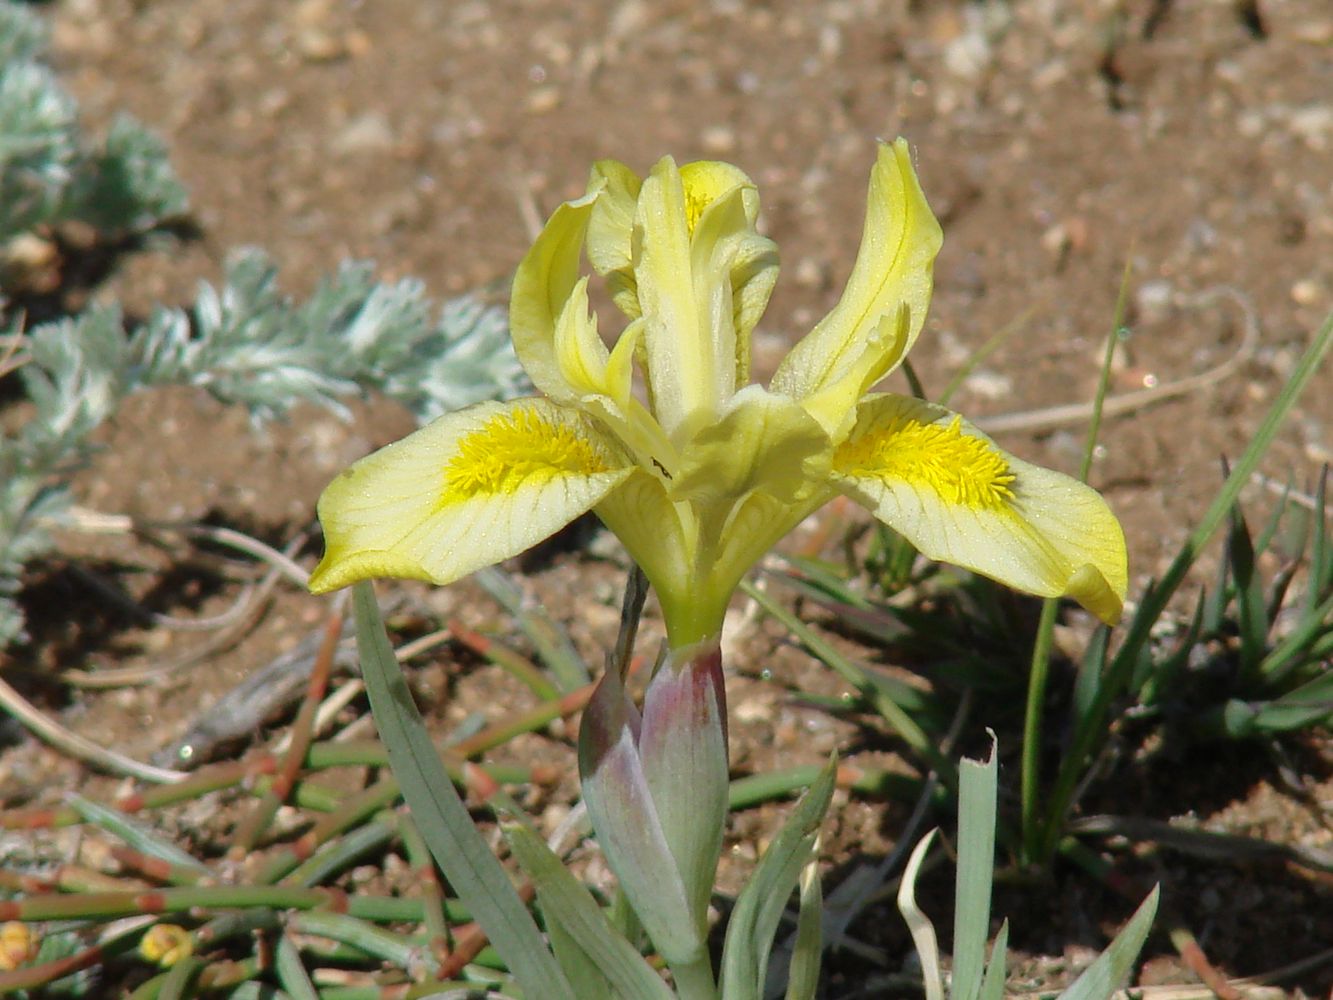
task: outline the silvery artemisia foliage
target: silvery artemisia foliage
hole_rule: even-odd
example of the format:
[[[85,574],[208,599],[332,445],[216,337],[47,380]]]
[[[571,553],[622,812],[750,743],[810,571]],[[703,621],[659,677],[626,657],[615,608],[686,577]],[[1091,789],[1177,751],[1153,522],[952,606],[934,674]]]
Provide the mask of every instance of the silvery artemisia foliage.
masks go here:
[[[298,402],[309,401],[346,415],[341,399],[373,390],[401,402],[421,422],[481,400],[511,398],[531,390],[511,347],[505,311],[467,296],[446,302],[435,320],[420,283],[411,279],[380,285],[367,264],[346,262],[299,305],[279,293],[274,266],[263,252],[245,249],[231,256],[222,288],[202,285],[192,310],[158,308],[127,337],[119,308],[101,305],[73,318],[42,325],[28,332],[29,363],[19,371],[34,413],[17,434],[0,437],[0,647],[21,635],[22,622],[13,600],[23,565],[52,549],[42,525],[56,523],[70,502],[65,483],[71,467],[86,456],[88,435],[131,393],[151,386],[186,385],[201,387],[225,403],[244,405],[257,422],[284,415]]]
[[[13,601],[24,565],[53,550],[44,526],[57,523],[70,502],[65,484],[72,467],[86,456],[88,435],[132,392],[155,385],[180,384],[202,387],[222,401],[244,405],[257,421],[282,415],[297,401],[312,401],[345,414],[340,398],[373,389],[401,402],[421,421],[483,399],[512,397],[526,390],[526,380],[511,349],[504,312],[467,297],[448,302],[435,322],[419,282],[376,283],[368,264],[346,263],[303,304],[295,305],[278,292],[274,267],[260,251],[234,254],[221,290],[204,285],[192,310],[160,308],[129,334],[116,306],[98,306],[77,317],[28,330],[25,343],[31,359],[19,372],[34,413],[16,433],[0,436],[0,648],[22,635],[22,620]],[[42,61],[47,42],[45,23],[23,4],[0,0],[0,257],[7,240],[37,227],[77,220],[110,234],[141,233],[185,210],[187,202],[159,140],[126,116],[115,119],[99,147],[90,145],[79,130],[76,104]]]
[[[129,117],[117,117],[99,148],[89,145],[78,126],[77,106],[42,60],[46,46],[45,24],[24,5],[0,0],[0,243],[38,226],[77,220],[109,233],[141,232],[185,210],[188,198],[169,165],[162,142]]]
[[[373,389],[402,403],[423,423],[439,414],[486,399],[510,398],[529,390],[525,375],[512,350],[504,311],[467,296],[447,301],[434,323],[421,282],[407,278],[391,284],[378,284],[368,263],[344,261],[335,275],[322,281],[308,301],[296,306],[277,289],[275,268],[264,253],[250,248],[231,255],[223,289],[202,284],[192,311],[158,309],[131,338],[130,351],[145,383],[188,384],[204,388],[223,402],[244,404],[258,420],[282,414],[297,400],[312,401],[347,416],[338,398]]]

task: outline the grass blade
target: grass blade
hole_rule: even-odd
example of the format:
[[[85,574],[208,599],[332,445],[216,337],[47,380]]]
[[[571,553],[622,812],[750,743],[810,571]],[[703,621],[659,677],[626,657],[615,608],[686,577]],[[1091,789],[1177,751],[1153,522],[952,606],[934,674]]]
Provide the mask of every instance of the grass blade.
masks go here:
[[[956,879],[953,966],[951,1000],[976,1000],[981,991],[989,926],[993,874],[998,778],[997,749],[993,734],[991,752],[986,762],[963,759],[960,769],[958,856]]]
[[[1007,953],[1007,942],[1009,925],[1006,919],[1002,924],[995,941],[981,986],[979,1000],[1003,1000],[1006,977]]]
[[[421,833],[449,881],[487,935],[526,994],[561,1000],[576,1000],[575,995],[502,867],[492,854],[454,788],[427,733],[389,643],[371,583],[356,584],[354,598],[362,670],[373,715],[406,800]]]
[[[1242,512],[1238,504],[1231,511],[1231,527],[1228,544],[1234,581],[1240,645],[1241,672],[1244,677],[1255,681],[1266,648],[1268,628],[1266,595],[1263,590],[1262,579],[1256,565],[1257,550]]]
[[[821,881],[819,877],[817,857],[812,857],[801,876],[799,912],[788,977],[786,1000],[815,1000],[818,988],[822,949],[822,920],[823,902]],[[818,854],[818,837],[813,852]]]
[[[506,823],[505,834],[520,864],[536,886],[539,900],[549,925],[557,925],[570,941],[596,968],[619,995],[647,1000],[671,1000],[672,993],[661,978],[631,944],[616,931],[588,889],[570,874],[561,861],[540,838],[524,825]],[[585,993],[580,991],[580,1000],[593,1000]]]
[[[132,820],[121,811],[89,800],[75,793],[70,793],[65,800],[83,819],[118,837],[135,850],[149,856],[205,878],[216,878],[216,874],[196,858],[170,842],[164,840],[142,825]]]
[[[1158,904],[1159,888],[1155,887],[1126,925],[1102,954],[1060,996],[1060,1000],[1108,1000],[1128,975],[1151,928]]]
[[[762,609],[789,630],[796,639],[855,688],[916,752],[920,754],[948,788],[956,787],[956,772],[950,761],[945,758],[907,710],[887,693],[884,684],[876,684],[865,671],[838,654],[831,644],[825,642],[812,630],[768,595],[744,580],[741,585],[745,593],[756,601]],[[919,693],[913,692],[913,698],[919,698]]]
[[[915,886],[918,875],[937,830],[931,830],[917,845],[910,856],[901,879],[897,900],[899,910],[907,924],[921,963],[924,989],[926,1000],[944,1000],[945,995],[937,937],[932,922],[919,908],[915,899]]]
[[[566,632],[539,607],[535,607],[525,600],[522,592],[504,572],[495,567],[486,567],[474,574],[474,580],[514,617],[516,623],[537,652],[538,656],[554,676],[562,692],[568,693],[590,682],[591,678],[587,667]]]
[[[1157,585],[1140,605],[1117,656],[1113,659],[1085,722],[1076,730],[1069,753],[1064,757],[1051,797],[1043,856],[1052,856],[1086,763],[1099,740],[1105,736],[1104,719],[1113,699],[1119,695],[1150,638],[1150,632],[1190,570],[1202,549],[1228,514],[1282,426],[1290,410],[1318,370],[1333,341],[1333,313],[1329,314],[1293,371],[1242,456],[1237,461],[1214,500]]]
[[[770,950],[783,912],[804,868],[813,860],[814,844],[834,789],[835,761],[829,760],[769,847],[739,896],[728,924],[721,969],[721,991],[726,1000],[759,1000],[763,993]]]

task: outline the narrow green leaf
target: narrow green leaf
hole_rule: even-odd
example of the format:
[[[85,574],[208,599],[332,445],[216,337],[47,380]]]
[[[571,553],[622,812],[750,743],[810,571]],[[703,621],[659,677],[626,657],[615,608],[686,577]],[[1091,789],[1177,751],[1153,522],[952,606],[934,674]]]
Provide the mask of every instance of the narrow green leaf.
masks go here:
[[[215,873],[193,856],[175,845],[161,838],[141,824],[137,823],[122,812],[87,799],[75,793],[70,793],[65,800],[84,820],[97,826],[121,839],[134,850],[203,877],[216,877]]]
[[[1042,722],[1046,707],[1046,691],[1053,648],[1054,628],[1059,609],[1059,600],[1049,598],[1044,601],[1033,645],[1026,697],[1021,753],[1021,806],[1022,860],[1026,863],[1039,862],[1044,836],[1043,826],[1059,822],[1059,817],[1039,816],[1040,766],[1042,744]],[[974,973],[979,983],[983,952],[979,950],[975,956],[975,968],[969,969],[969,975]]]
[[[1151,928],[1158,904],[1159,888],[1155,887],[1125,926],[1108,947],[1079,978],[1061,994],[1059,1000],[1108,1000],[1126,979]]]
[[[1109,387],[1115,352],[1118,344],[1130,333],[1124,324],[1127,311],[1132,265],[1127,259],[1122,275],[1122,279],[1114,309],[1112,331],[1107,341],[1094,398],[1079,474],[1080,481],[1087,483],[1094,457],[1102,420],[1104,403]]]
[[[1277,540],[1281,541],[1279,531],[1291,508],[1291,494],[1293,487],[1289,479],[1283,487],[1283,491],[1260,532],[1256,538],[1254,544],[1256,556],[1260,556],[1268,552],[1271,545]]]
[[[763,994],[770,951],[783,913],[804,868],[813,860],[816,838],[833,793],[836,762],[831,759],[799,802],[779,833],[773,840],[738,898],[729,921],[724,945],[721,974],[722,995],[729,1000],[758,1000]]]
[[[1333,593],[1320,605],[1304,612],[1297,626],[1265,657],[1260,666],[1260,673],[1270,685],[1278,683],[1307,661],[1310,654],[1310,648],[1317,638],[1333,627]]]
[[[1236,504],[1231,511],[1232,524],[1228,544],[1236,588],[1237,622],[1239,629],[1241,670],[1243,676],[1255,679],[1266,649],[1268,628],[1266,600],[1261,577],[1256,564],[1256,548],[1252,540],[1251,533],[1240,507]]]
[[[994,943],[981,987],[978,1000],[1003,1000],[1006,979],[1008,922],[1006,918],[1002,925]]]
[[[1321,674],[1275,700],[1257,705],[1251,724],[1255,730],[1266,732],[1291,731],[1321,722],[1333,715],[1333,671]]]
[[[1310,554],[1310,577],[1308,591],[1308,606],[1312,609],[1326,591],[1333,586],[1333,546],[1330,542],[1327,527],[1327,489],[1330,469],[1326,464],[1321,471],[1314,499],[1313,526],[1314,537]]]
[[[819,877],[817,856],[813,856],[801,874],[799,909],[797,927],[789,970],[786,1000],[814,1000],[818,989],[822,950],[822,918],[823,902],[821,881]],[[813,854],[818,854],[818,838]]]
[[[286,933],[278,937],[275,955],[275,973],[286,992],[295,1000],[319,1000],[319,996],[305,968],[298,950]]]
[[[1116,694],[1137,665],[1138,655],[1147,646],[1150,630],[1170,602],[1208,540],[1227,515],[1285,421],[1292,407],[1318,370],[1333,341],[1333,313],[1329,314],[1279,393],[1251,441],[1231,471],[1218,494],[1150,596],[1145,596],[1125,638],[1120,653],[1112,661],[1107,676],[1089,713],[1089,723],[1076,732],[1069,752],[1065,755],[1050,798],[1052,822],[1048,823],[1045,856],[1052,854],[1062,832],[1059,818],[1067,815],[1090,755],[1107,732],[1102,722]]]
[[[981,990],[989,925],[993,872],[998,776],[997,747],[993,733],[991,751],[985,763],[964,758],[960,769],[958,858],[956,880],[953,965],[951,1000],[976,1000]]]
[[[1034,307],[1029,307],[987,339],[977,350],[973,351],[949,380],[936,400],[941,406],[947,406],[952,396],[962,385],[973,371],[1020,329],[1033,315],[1036,311]]]
[[[590,1000],[611,1000],[616,996],[608,979],[560,922],[549,912],[544,912],[544,926],[556,958],[578,997]]]
[[[505,824],[504,832],[520,864],[535,884],[548,928],[558,928],[619,995],[634,1000],[671,1000],[673,994],[658,974],[629,942],[616,931],[592,895],[564,866],[560,860],[536,834],[520,824]],[[596,995],[579,988],[580,1000],[593,1000]]]
[[[1080,665],[1076,679],[1073,696],[1073,718],[1078,719],[1083,718],[1094,699],[1104,671],[1109,643],[1110,629],[1100,625],[1093,634]]]
[[[1154,664],[1150,677],[1141,688],[1136,688],[1141,702],[1145,705],[1152,705],[1170,697],[1181,671],[1187,666],[1191,653],[1197,644],[1202,633],[1202,623],[1204,611],[1204,595],[1200,593],[1190,624],[1184,633],[1177,641],[1174,651],[1164,659]]]
[[[589,683],[591,679],[588,669],[568,635],[542,608],[525,601],[521,590],[499,568],[487,567],[477,572],[473,578],[513,616],[520,629],[532,644],[541,660],[553,674],[562,692],[569,693]]]
[[[195,995],[195,987],[199,976],[207,965],[204,960],[195,956],[188,956],[177,961],[162,979],[161,989],[157,995],[159,1000],[184,1000]]]
[[[956,787],[956,772],[951,762],[944,757],[906,709],[887,693],[886,689],[872,680],[865,670],[843,657],[826,642],[771,597],[744,580],[741,585],[745,593],[756,601],[763,610],[786,628],[816,656],[857,689],[898,733],[929,765],[940,776],[941,782],[950,788]]]
[[[429,737],[388,641],[372,584],[365,582],[355,585],[354,601],[360,659],[373,715],[405,799],[429,848],[459,897],[466,904],[526,994],[561,1000],[578,1000],[502,867],[492,854],[454,788]]]

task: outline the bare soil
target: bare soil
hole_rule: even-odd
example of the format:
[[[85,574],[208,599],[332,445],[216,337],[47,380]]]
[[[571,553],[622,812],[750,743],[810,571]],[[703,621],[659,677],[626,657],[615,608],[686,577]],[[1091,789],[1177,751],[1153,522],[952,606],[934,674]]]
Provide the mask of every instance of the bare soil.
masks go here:
[[[909,137],[926,192],[946,231],[930,319],[911,360],[933,392],[996,330],[1015,324],[1007,344],[966,380],[953,404],[974,419],[1090,399],[1124,267],[1132,267],[1126,345],[1112,391],[1162,384],[1220,364],[1237,348],[1247,321],[1260,324],[1259,349],[1242,370],[1216,385],[1108,421],[1093,476],[1127,527],[1134,593],[1163,569],[1220,486],[1219,458],[1240,454],[1333,297],[1333,12],[1324,0],[1036,0],[1022,3],[595,0],[589,3],[197,0],[59,0],[49,5],[58,68],[94,127],[126,109],[159,130],[189,188],[202,239],[123,257],[102,282],[67,299],[118,297],[134,311],[191,300],[196,281],[218,282],[226,250],[252,243],[274,255],[286,289],[300,296],[347,255],[375,260],[384,278],[418,275],[439,298],[504,281],[528,245],[533,217],[582,192],[590,163],[610,155],[644,171],[660,156],[730,159],[756,178],[785,269],[755,344],[761,377],[837,298],[857,247],[875,138]],[[160,613],[217,615],[235,599],[243,582],[212,555],[117,537],[67,539],[68,562],[33,568],[26,593],[35,631],[13,674],[27,694],[80,734],[146,760],[239,679],[319,626],[326,605],[285,587],[244,640],[160,684],[107,691],[71,689],[59,674],[162,663],[202,637],[145,626],[107,602],[86,569]],[[263,431],[199,393],[177,390],[134,399],[100,435],[101,452],[78,480],[79,502],[100,512],[233,525],[281,546],[311,526],[318,490],[345,463],[407,431],[406,416],[373,400],[348,424],[313,410]],[[1171,756],[1144,751],[1095,792],[1088,807],[1325,849],[1333,840],[1333,740],[1317,729],[1286,750],[1305,789],[1296,795],[1261,746]],[[1227,976],[1257,975],[1323,952],[1333,935],[1333,882],[1295,867],[1138,849],[1117,854],[1137,875],[1164,880],[1167,914],[1190,929]],[[789,696],[788,685],[837,695],[843,688],[769,623],[738,621],[732,663],[733,759],[737,774],[819,760],[838,746],[855,762],[903,766],[891,734],[863,719],[834,718]],[[1067,980],[1128,916],[1130,905],[1079,871],[1059,870],[1054,879],[1002,886],[995,912],[1012,920],[1013,990],[1044,989]],[[579,547],[536,561],[519,579],[568,628],[592,664],[613,639],[621,569]],[[528,697],[499,672],[448,646],[418,673],[442,726],[478,710],[495,719]],[[900,802],[839,798],[824,845],[829,884],[892,849],[911,809]],[[846,950],[830,959],[828,997],[888,995],[912,948],[888,900],[850,930],[880,953],[882,966]],[[4,806],[49,803],[70,788],[107,798],[117,786],[27,739],[0,756]],[[1324,371],[1294,411],[1263,469],[1303,485],[1333,456],[1333,379]],[[722,878],[730,890],[785,813],[777,804],[736,815]],[[1000,438],[1025,459],[1074,471],[1084,428],[1076,424]],[[412,590],[440,617],[498,626],[500,610],[472,583],[440,593]],[[1163,930],[1148,941],[1140,983],[1193,982]],[[573,770],[570,734],[561,731],[517,742],[506,751]],[[1322,996],[1333,983],[1329,963],[1283,980],[1289,990]],[[983,734],[996,713],[974,712],[961,748],[979,752]],[[929,904],[945,928],[950,877],[937,874]],[[1016,732],[1008,721],[1005,786],[1016,789]],[[880,651],[841,640],[858,656],[882,661]],[[569,802],[572,780],[550,793]]]

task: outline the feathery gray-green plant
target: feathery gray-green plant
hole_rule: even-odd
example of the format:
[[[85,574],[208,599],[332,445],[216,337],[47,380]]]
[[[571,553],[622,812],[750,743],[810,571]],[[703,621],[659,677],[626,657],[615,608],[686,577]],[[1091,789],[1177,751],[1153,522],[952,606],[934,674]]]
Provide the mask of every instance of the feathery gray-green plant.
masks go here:
[[[345,415],[344,399],[374,390],[401,403],[420,421],[481,400],[511,398],[529,388],[510,346],[505,312],[468,295],[445,302],[436,320],[420,282],[407,279],[386,285],[377,282],[369,264],[346,262],[299,305],[279,292],[274,264],[259,250],[241,250],[231,257],[221,289],[204,283],[191,310],[160,307],[128,335],[118,306],[97,306],[76,317],[40,325],[24,336],[30,360],[19,372],[34,412],[16,433],[0,436],[0,648],[22,635],[22,620],[14,599],[24,565],[53,550],[47,527],[58,523],[69,502],[67,475],[86,455],[88,437],[131,393],[159,385],[188,385],[203,388],[223,402],[244,405],[257,422],[283,416],[298,402],[312,402]]]
[[[100,145],[89,141],[79,128],[77,103],[60,85],[51,69],[43,61],[47,42],[45,24],[27,5],[0,0],[0,249],[14,237],[37,227],[79,220],[106,234],[139,233],[185,211],[188,197],[169,164],[163,143],[134,119],[122,115],[114,119]]]

